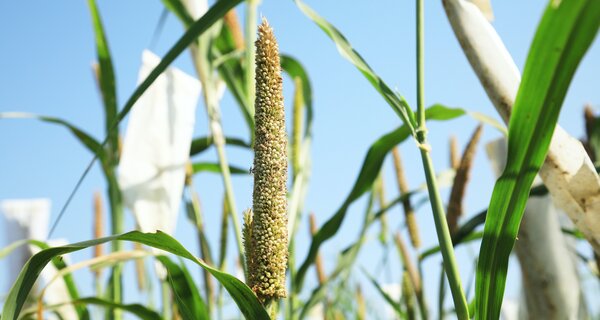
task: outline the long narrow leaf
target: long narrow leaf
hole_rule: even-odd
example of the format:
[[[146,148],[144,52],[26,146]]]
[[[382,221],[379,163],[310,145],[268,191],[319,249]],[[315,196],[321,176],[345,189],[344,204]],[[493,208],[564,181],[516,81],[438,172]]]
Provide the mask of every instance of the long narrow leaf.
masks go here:
[[[128,114],[135,103],[148,88],[168,66],[202,34],[208,30],[216,22],[220,19],[230,10],[243,0],[222,0],[217,2],[200,18],[191,25],[184,34],[167,53],[160,62],[150,73],[135,90],[125,104],[123,108],[118,114],[111,128],[113,128]]]
[[[221,169],[219,164],[217,163],[201,162],[197,162],[192,165],[194,173],[205,172],[221,173]],[[233,174],[249,174],[249,170],[245,170],[238,167],[233,166],[229,166],[230,173]]]
[[[9,293],[4,304],[2,319],[9,319],[16,320],[30,291],[41,271],[49,261],[61,255],[95,246],[110,241],[133,241],[166,251],[194,262],[212,274],[228,291],[244,316],[248,319],[259,319],[269,320],[268,314],[249,287],[233,276],[213,268],[195,257],[173,238],[162,232],[150,233],[144,233],[133,231],[124,234],[76,243],[65,246],[49,248],[41,251],[35,255],[26,263]]]
[[[408,104],[402,96],[392,90],[371,68],[358,52],[353,49],[351,45],[341,32],[319,15],[311,8],[299,0],[294,0],[296,4],[303,13],[317,24],[335,43],[340,54],[358,68],[359,70],[382,96],[402,120],[407,127],[411,135],[415,135],[416,124],[414,115]]]
[[[53,117],[34,114],[30,113],[14,112],[5,112],[0,114],[0,119],[36,119],[44,122],[56,124],[60,125],[64,127],[70,131],[92,154],[96,154],[101,160],[103,156],[103,151],[100,143],[95,139],[87,133],[77,127],[62,119]]]
[[[160,315],[157,312],[139,304],[120,304],[96,297],[87,297],[73,300],[69,302],[52,305],[43,307],[46,310],[54,310],[66,305],[70,305],[71,304],[76,306],[85,305],[94,305],[110,309],[118,309],[123,310],[132,314],[143,320],[158,320],[162,319]],[[21,318],[27,318],[34,315],[38,312],[37,307],[33,310],[24,312]]]
[[[282,68],[292,79],[297,77],[301,79],[303,99],[303,101],[307,108],[306,115],[305,138],[311,137],[312,133],[313,106],[312,97],[312,90],[309,78],[307,73],[305,69],[299,61],[292,57],[288,55],[281,55],[281,64]]]
[[[98,81],[103,100],[105,115],[105,121],[106,131],[110,138],[110,143],[111,153],[116,155],[118,148],[118,127],[111,132],[110,126],[114,121],[117,114],[116,80],[112,60],[101,17],[95,0],[88,0],[96,42],[96,48],[99,66],[98,73]]]
[[[336,234],[344,219],[347,211],[351,204],[363,195],[371,187],[379,172],[386,155],[395,146],[410,136],[410,130],[405,124],[395,130],[383,136],[371,145],[363,163],[361,170],[355,182],[351,191],[339,209],[334,214],[322,227],[313,238],[308,254],[298,271],[295,281],[295,286],[299,292],[302,286],[305,275],[314,260],[321,245]],[[441,105],[434,105],[426,110],[426,118],[430,120],[448,120],[465,115],[466,111],[456,108],[448,108]]]
[[[184,315],[184,319],[196,319],[200,320],[205,319],[210,319],[205,303],[200,294],[195,284],[193,279],[183,264],[180,266],[176,264],[167,257],[165,256],[158,256],[157,258],[167,270],[168,274],[167,281],[173,293],[175,301],[178,307],[179,312]]]
[[[530,49],[509,126],[507,166],[496,184],[491,199],[478,263],[476,293],[477,309],[476,318],[481,319],[495,319],[499,318],[504,292],[509,255],[513,247],[530,189],[536,174],[544,161],[563,101],[572,78],[580,61],[592,42],[600,25],[600,2],[596,0],[587,1],[551,1],[547,8],[541,21]]]
[[[596,196],[600,191],[600,179],[588,154],[581,142],[557,125],[554,131],[547,157],[540,171],[540,176],[549,189],[555,203],[568,214],[571,219],[584,234],[596,252],[600,255],[600,224],[598,210],[600,199]],[[444,0],[443,4],[452,27],[465,54],[490,99],[505,122],[508,123],[519,87],[521,76],[516,65],[496,31],[479,10],[470,0]],[[561,1],[553,1],[557,4]]]
[[[0,250],[0,259],[9,254],[17,248],[24,245],[30,245],[35,246],[41,249],[47,249],[51,247],[46,243],[38,240],[30,239],[26,239],[24,240],[20,240],[12,243],[6,247]],[[75,283],[71,274],[69,273],[62,276],[65,286],[69,294],[70,298],[74,300],[79,299],[79,295],[77,287]],[[56,270],[61,270],[67,268],[67,266],[64,259],[52,259],[51,261]],[[79,317],[83,319],[89,316],[88,310],[83,306],[76,306],[76,311]]]
[[[209,136],[210,137],[202,137],[193,139],[192,142],[190,152],[190,156],[193,156],[203,152],[204,151],[214,144],[214,138]],[[232,146],[236,146],[251,149],[251,146],[243,140],[238,138],[225,137],[225,144]]]
[[[396,313],[399,318],[405,318],[407,315],[402,312],[402,308],[399,302],[394,300],[381,286],[374,277],[369,274],[366,270],[362,269],[362,270],[365,275],[375,287],[376,288],[378,293],[382,296],[387,303]]]

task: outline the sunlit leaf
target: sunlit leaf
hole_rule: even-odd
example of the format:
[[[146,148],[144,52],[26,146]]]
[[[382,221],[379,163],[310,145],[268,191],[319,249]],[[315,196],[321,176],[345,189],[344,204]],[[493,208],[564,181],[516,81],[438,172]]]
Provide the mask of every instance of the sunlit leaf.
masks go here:
[[[22,307],[40,272],[52,259],[61,255],[80,250],[107,242],[120,240],[137,242],[158,249],[163,250],[194,262],[212,274],[228,291],[242,313],[248,319],[270,320],[268,314],[262,306],[250,288],[235,277],[211,267],[195,257],[176,240],[162,232],[150,233],[144,233],[133,231],[124,234],[76,243],[65,246],[45,249],[34,255],[25,265],[6,298],[1,318],[16,320]]]
[[[539,25],[528,55],[509,126],[507,163],[504,172],[495,185],[487,216],[477,269],[476,299],[477,303],[476,314],[477,319],[498,319],[503,299],[510,252],[512,251],[531,185],[545,158],[565,95],[579,63],[595,37],[600,24],[600,2],[595,0],[586,1],[550,1]]]

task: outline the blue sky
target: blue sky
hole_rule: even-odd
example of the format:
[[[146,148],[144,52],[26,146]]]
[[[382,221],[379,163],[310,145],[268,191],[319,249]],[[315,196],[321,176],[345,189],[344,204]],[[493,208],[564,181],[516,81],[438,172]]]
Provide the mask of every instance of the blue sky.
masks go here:
[[[301,13],[292,1],[263,0],[258,12],[273,25],[282,53],[293,55],[305,66],[312,81],[315,113],[311,185],[304,209],[315,212],[321,223],[334,213],[350,190],[368,148],[377,138],[401,124],[391,109],[354,67],[340,56],[332,43],[318,27]],[[101,139],[104,133],[102,107],[90,67],[95,58],[95,48],[89,13],[85,1],[0,1],[0,112],[13,111],[31,112],[63,118]],[[53,201],[52,221],[92,156],[63,128],[30,120],[0,120],[0,199],[46,197]],[[308,4],[344,33],[353,46],[388,84],[402,93],[414,108],[415,104],[414,2],[410,1],[307,1]],[[443,12],[441,1],[426,1],[426,105],[437,103],[478,111],[499,119],[463,54]],[[142,50],[148,48],[163,7],[160,1],[98,1],[116,70],[119,105],[123,104],[135,88]],[[494,24],[521,71],[536,27],[543,11],[544,1],[497,1],[493,3],[496,17]],[[582,137],[582,107],[586,102],[599,107],[598,73],[600,69],[600,45],[596,41],[579,68],[565,102],[559,123],[573,136]],[[106,188],[97,164],[79,190],[54,235],[74,242],[92,237],[92,192]],[[477,124],[473,119],[466,117],[446,123],[433,123],[428,126],[435,167],[439,170],[448,169],[447,142],[450,134],[456,134],[462,147]],[[481,144],[464,205],[469,216],[487,207],[494,181]],[[212,173],[196,176],[195,183],[202,199],[210,239],[216,242],[223,191],[220,178]],[[339,234],[322,248],[326,265],[331,268],[335,262],[335,255],[356,237],[366,202],[362,199],[352,206]],[[231,96],[226,94],[222,107],[224,130],[227,135],[246,137],[245,125]],[[425,180],[415,145],[408,141],[400,146],[410,185],[415,186]],[[184,31],[178,20],[170,14],[159,38],[150,49],[162,56]],[[251,176],[233,178],[238,210],[251,206]],[[437,243],[430,211],[427,207],[418,213],[425,248]],[[361,253],[358,264],[374,270],[371,261],[380,261],[382,254],[375,240],[378,227],[373,227],[369,251]],[[195,233],[182,214],[175,237],[196,253]],[[439,258],[426,263],[426,289],[432,300],[437,291]],[[470,250],[458,249],[464,283],[468,280],[478,245]],[[228,156],[233,165],[250,168],[252,160],[249,152],[229,147]],[[195,136],[204,136],[208,132],[204,105],[198,105]],[[385,166],[388,199],[398,195],[389,158]],[[299,232],[297,260],[303,259],[309,242],[304,223]],[[174,65],[194,75],[188,52],[176,60]],[[494,129],[486,126],[482,142],[486,142],[501,135]],[[395,209],[390,214],[391,227],[398,228],[402,211]],[[292,99],[291,83],[284,81],[286,107]],[[398,272],[382,275],[381,282],[398,281]],[[72,255],[73,261],[91,257],[91,250]],[[197,160],[213,160],[217,157],[212,149]],[[81,283],[91,283],[87,272],[78,272]],[[508,296],[516,296],[519,286],[509,286]],[[129,213],[127,230],[134,227]],[[6,288],[5,280],[0,278],[0,288]],[[243,18],[243,6],[239,6],[238,15]],[[0,271],[7,266],[0,260]]]

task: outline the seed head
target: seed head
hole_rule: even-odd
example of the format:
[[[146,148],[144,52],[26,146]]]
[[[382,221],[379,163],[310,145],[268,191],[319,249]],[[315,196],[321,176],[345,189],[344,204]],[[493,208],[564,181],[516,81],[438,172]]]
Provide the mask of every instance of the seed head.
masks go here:
[[[264,18],[262,23],[258,28],[258,39],[256,43],[256,89],[255,112],[255,157],[253,167],[254,177],[252,230],[249,256],[248,275],[249,285],[262,301],[286,297],[285,283],[288,249],[287,218],[287,140],[285,126],[285,117],[283,103],[281,70],[278,46],[272,30]]]

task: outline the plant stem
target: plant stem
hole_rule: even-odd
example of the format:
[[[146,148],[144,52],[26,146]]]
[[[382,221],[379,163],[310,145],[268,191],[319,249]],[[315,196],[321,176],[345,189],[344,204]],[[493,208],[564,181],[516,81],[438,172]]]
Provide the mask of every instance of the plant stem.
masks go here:
[[[201,38],[199,44],[191,46],[193,62],[203,88],[203,95],[209,119],[209,127],[214,140],[214,144],[216,148],[225,189],[226,198],[234,229],[238,248],[240,263],[246,275],[246,267],[244,255],[244,250],[242,238],[241,227],[238,216],[237,211],[228,162],[225,151],[225,140],[221,124],[219,108],[216,92],[215,79],[212,73],[212,67],[208,60],[207,47],[208,49],[208,39]]]
[[[451,238],[446,219],[444,207],[439,192],[435,175],[435,170],[429,152],[429,148],[427,142],[427,133],[425,121],[424,94],[424,0],[417,0],[416,12],[417,28],[417,94],[417,138],[426,177],[429,196],[437,234],[443,258],[444,268],[446,272],[451,290],[458,319],[469,319],[468,306],[462,286],[456,262]]]
[[[458,319],[469,319],[467,302],[464,293],[461,283],[449,230],[447,225],[445,212],[438,189],[434,173],[435,171],[428,151],[422,148],[421,155],[424,166],[428,189],[437,234],[443,258],[444,268],[446,272],[450,286]],[[422,145],[427,141],[421,141]]]
[[[105,172],[108,182],[108,187],[109,201],[111,216],[111,233],[114,235],[124,233],[123,222],[123,210],[121,193],[118,186],[113,166],[106,166]],[[121,277],[122,269],[122,264],[118,263],[113,267],[111,280],[112,282],[112,298],[115,303],[120,303],[122,300],[122,281]],[[112,241],[112,251],[115,252],[123,250],[123,246],[121,241]],[[122,312],[116,308],[112,310],[112,318],[117,320],[122,318]]]
[[[416,16],[417,26],[416,44],[417,64],[417,122],[418,126],[417,130],[417,134],[419,134],[421,130],[425,130],[425,118],[424,95],[424,0],[417,0]],[[422,135],[425,135],[424,131]]]
[[[161,281],[161,296],[163,309],[162,310],[162,315],[163,319],[170,319],[171,317],[172,312],[171,305],[170,292],[170,288],[168,283],[166,279]]]
[[[193,178],[190,177],[188,186],[189,198],[189,205],[191,206],[192,214],[194,215],[199,247],[200,257],[210,265],[214,265],[213,262],[209,244],[207,243],[207,239],[205,235],[203,224],[204,224],[200,203],[199,195],[194,191],[193,182]],[[202,269],[202,274],[206,295],[206,307],[208,315],[212,315],[212,310],[214,303],[214,286],[212,277],[208,271]]]

